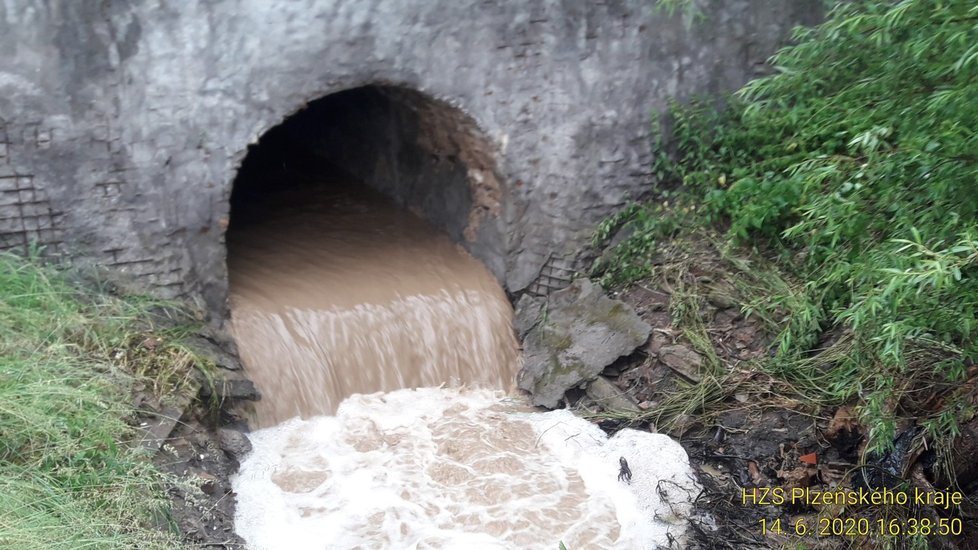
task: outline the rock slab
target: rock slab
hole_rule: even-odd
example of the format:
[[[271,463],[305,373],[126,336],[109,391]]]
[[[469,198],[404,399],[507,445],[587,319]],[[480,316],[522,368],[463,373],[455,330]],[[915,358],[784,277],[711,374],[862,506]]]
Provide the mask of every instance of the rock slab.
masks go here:
[[[603,376],[599,376],[590,382],[586,390],[587,396],[593,400],[599,406],[608,411],[616,411],[639,412],[640,409],[632,397],[618,388]]]
[[[702,378],[701,371],[703,364],[703,357],[685,345],[677,344],[663,346],[658,354],[659,360],[676,372],[694,382],[698,382]]]
[[[537,319],[518,319],[517,324],[522,327],[529,327],[524,338],[524,366],[518,378],[518,387],[529,392],[534,405],[556,408],[568,390],[595,379],[604,368],[620,357],[631,353],[648,339],[651,329],[626,303],[607,297],[597,285],[586,279],[579,279],[567,288],[551,295],[544,308],[526,308],[530,315],[539,315]]]
[[[240,462],[252,449],[252,444],[245,434],[236,430],[225,428],[218,429],[218,437],[220,448],[232,458]]]

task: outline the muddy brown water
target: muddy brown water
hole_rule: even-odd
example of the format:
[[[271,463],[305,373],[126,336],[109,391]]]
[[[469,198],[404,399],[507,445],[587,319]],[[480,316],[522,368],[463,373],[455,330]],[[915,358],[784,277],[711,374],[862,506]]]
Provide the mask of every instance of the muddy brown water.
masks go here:
[[[597,426],[566,411],[531,412],[522,398],[509,394],[519,362],[519,347],[513,331],[511,306],[491,274],[465,251],[412,214],[364,188],[319,186],[314,192],[297,188],[249,202],[253,208],[238,211],[229,239],[232,327],[245,367],[263,395],[257,407],[257,430],[249,434],[254,448],[231,481],[236,495],[235,529],[253,549],[376,548],[543,548],[562,541],[572,548],[653,548],[683,535],[683,524],[656,519],[666,513],[658,488],[664,481],[694,494],[683,449],[663,435],[624,430],[610,440]],[[619,457],[627,455],[637,476],[629,486],[617,481]]]
[[[256,219],[253,212],[244,212],[245,222],[231,227],[228,244],[232,319],[230,325],[248,374],[263,395],[257,406],[257,427],[267,427],[291,418],[334,413],[341,400],[351,395],[440,385],[511,389],[519,360],[518,343],[512,329],[512,308],[496,280],[480,262],[418,217],[371,190],[332,180],[313,187],[293,189],[262,198],[262,216]]]

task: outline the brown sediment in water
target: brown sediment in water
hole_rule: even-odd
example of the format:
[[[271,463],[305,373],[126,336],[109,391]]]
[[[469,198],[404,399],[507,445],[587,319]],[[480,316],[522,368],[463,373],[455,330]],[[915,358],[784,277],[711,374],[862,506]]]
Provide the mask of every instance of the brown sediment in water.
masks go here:
[[[368,189],[347,185],[332,185],[295,189],[266,197],[262,217],[233,225],[228,238],[232,330],[248,374],[264,396],[257,406],[257,427],[266,427],[295,416],[331,415],[343,399],[353,394],[446,384],[511,389],[520,356],[512,327],[512,309],[498,283],[482,264],[424,221]]]

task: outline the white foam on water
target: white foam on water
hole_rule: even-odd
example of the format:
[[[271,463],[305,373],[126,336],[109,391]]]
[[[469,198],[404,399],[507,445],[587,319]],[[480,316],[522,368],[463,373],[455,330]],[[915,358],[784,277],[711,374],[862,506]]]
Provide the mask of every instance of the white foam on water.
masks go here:
[[[520,401],[489,390],[423,388],[348,397],[335,415],[293,420],[248,434],[255,448],[232,481],[237,497],[236,530],[255,549],[323,549],[370,548],[425,549],[556,548],[560,540],[571,550],[586,548],[650,549],[683,540],[693,500],[699,492],[683,448],[667,436],[625,429],[609,439],[597,426],[566,411],[532,412]],[[634,475],[630,485],[617,479],[620,455],[626,458]]]

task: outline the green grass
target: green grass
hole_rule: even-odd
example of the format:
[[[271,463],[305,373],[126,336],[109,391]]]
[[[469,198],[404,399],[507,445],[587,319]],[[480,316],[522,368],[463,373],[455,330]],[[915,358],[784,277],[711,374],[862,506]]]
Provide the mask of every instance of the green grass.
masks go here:
[[[776,354],[757,366],[822,405],[852,400],[869,432],[869,449],[883,451],[891,445],[899,422],[910,418],[925,427],[934,445],[958,434],[958,426],[976,415],[975,407],[958,391],[978,356],[978,101],[978,8],[971,0],[859,0],[838,3],[821,26],[795,31],[796,45],[782,49],[773,59],[775,74],[750,82],[719,111],[712,100],[673,105],[658,144],[676,154],[659,156],[651,169],[660,180],[653,200],[632,206],[600,226],[595,241],[603,246],[618,234],[614,248],[596,265],[595,274],[608,286],[655,276],[660,248],[700,226],[723,230],[729,250],[736,246],[771,263],[775,276],[754,278],[746,292],[746,311],[767,318],[778,333]],[[844,343],[831,350],[816,349],[828,331],[846,333]]]
[[[162,345],[151,353],[138,345],[152,329],[147,311],[154,304],[148,300],[114,298],[95,292],[86,292],[66,282],[58,273],[12,255],[0,254],[0,496],[0,547],[8,549],[68,548],[179,548],[177,540],[159,527],[166,524],[167,502],[163,490],[168,481],[129,443],[135,437],[130,423],[134,418],[131,393],[134,384],[153,385],[158,380],[176,392],[191,363],[174,345]]]

